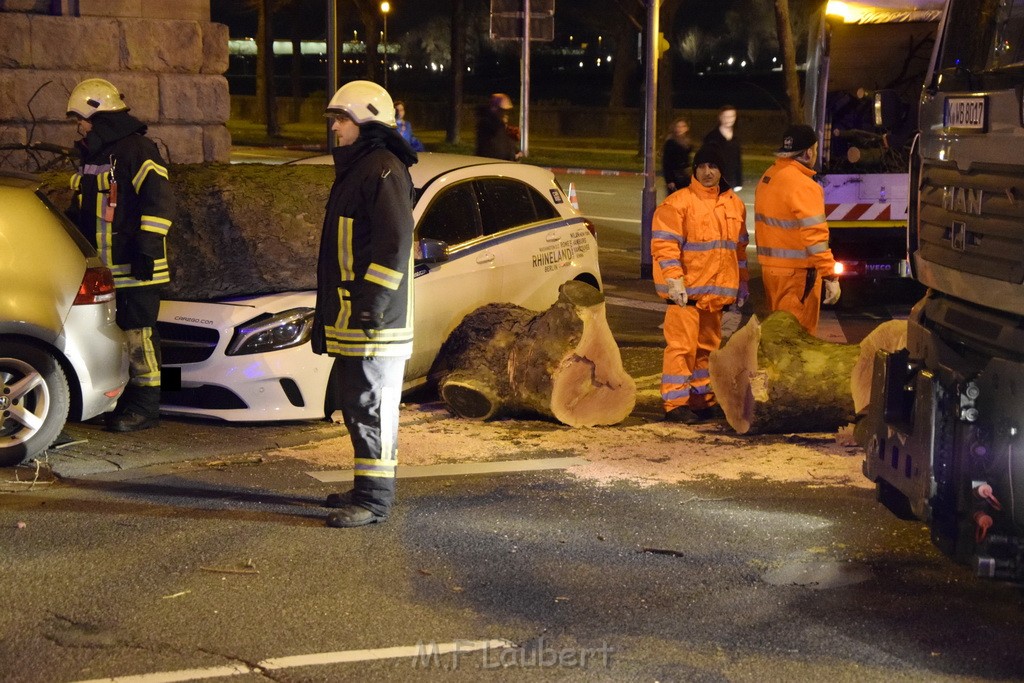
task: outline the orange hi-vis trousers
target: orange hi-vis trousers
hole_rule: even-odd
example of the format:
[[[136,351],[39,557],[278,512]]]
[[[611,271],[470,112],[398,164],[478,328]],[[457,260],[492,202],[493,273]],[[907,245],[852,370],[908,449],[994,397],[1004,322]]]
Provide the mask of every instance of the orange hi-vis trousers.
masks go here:
[[[662,396],[665,412],[684,405],[695,411],[715,405],[716,401],[710,383],[708,360],[711,352],[718,349],[721,343],[722,310],[710,311],[700,309],[693,305],[681,306],[671,303],[667,306],[664,321],[664,332],[666,347],[663,357]]]
[[[820,318],[820,306],[823,283],[820,277],[815,278],[814,286],[801,303],[806,284],[806,268],[786,268],[762,266],[762,278],[768,306],[770,311],[787,311],[796,316],[801,326],[811,334],[815,336]]]

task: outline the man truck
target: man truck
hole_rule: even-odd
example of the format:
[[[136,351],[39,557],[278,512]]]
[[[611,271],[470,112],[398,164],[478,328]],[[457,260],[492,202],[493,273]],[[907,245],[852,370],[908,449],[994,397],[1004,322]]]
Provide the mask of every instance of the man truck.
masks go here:
[[[831,250],[844,267],[843,278],[875,280],[910,276],[906,248],[909,149],[916,127],[916,103],[934,45],[943,0],[877,0],[862,2],[830,0],[811,18],[804,104],[805,119],[819,134],[819,178],[824,188]]]
[[[914,275],[928,290],[908,317],[907,349],[894,353],[880,352],[875,359],[870,404],[856,431],[865,449],[864,474],[876,483],[879,499],[895,513],[927,522],[933,542],[949,556],[974,567],[979,576],[1018,583],[1024,582],[1024,0],[949,0],[942,15],[938,39],[919,102],[920,131],[911,152],[909,251]]]

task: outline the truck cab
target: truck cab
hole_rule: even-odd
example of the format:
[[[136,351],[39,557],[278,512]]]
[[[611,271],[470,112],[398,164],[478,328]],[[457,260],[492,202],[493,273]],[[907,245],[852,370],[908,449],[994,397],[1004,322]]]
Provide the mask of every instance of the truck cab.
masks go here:
[[[919,104],[920,135],[913,149],[910,178],[909,247],[915,277],[929,289],[910,313],[906,351],[876,355],[870,406],[856,433],[866,449],[864,474],[876,483],[879,499],[897,514],[926,521],[934,543],[951,557],[973,566],[981,577],[1024,583],[1024,99],[1024,0],[949,0]]]

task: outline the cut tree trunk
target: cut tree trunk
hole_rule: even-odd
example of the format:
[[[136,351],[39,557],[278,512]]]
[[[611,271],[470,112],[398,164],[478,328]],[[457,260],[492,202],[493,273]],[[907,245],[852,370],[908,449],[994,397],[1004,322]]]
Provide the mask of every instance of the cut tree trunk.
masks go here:
[[[880,326],[860,344],[839,344],[823,341],[807,333],[792,314],[780,311],[771,314],[761,324],[755,316],[721,348],[711,354],[709,362],[711,385],[731,427],[739,434],[832,431],[852,421],[856,411],[854,395],[858,403],[870,396],[870,364],[865,375],[863,360],[857,373],[853,372],[863,354],[872,358],[876,349],[897,350],[905,344],[905,330],[901,340],[898,330],[899,320]]]
[[[163,298],[196,301],[235,296],[315,289],[318,249],[326,203],[334,177],[334,167],[330,165],[194,164],[170,166],[169,175],[177,203],[177,214],[166,239],[172,281],[165,289]],[[70,205],[69,173],[52,172],[44,175],[44,193],[61,209]]]
[[[430,375],[436,379],[441,398],[456,416],[484,420],[504,415],[535,414],[554,418],[573,427],[617,424],[634,410],[636,392],[634,380],[623,370],[620,353],[606,320],[604,294],[584,283],[570,280],[561,286],[558,300],[547,310],[539,313],[511,304],[488,304],[467,315],[442,346]]]

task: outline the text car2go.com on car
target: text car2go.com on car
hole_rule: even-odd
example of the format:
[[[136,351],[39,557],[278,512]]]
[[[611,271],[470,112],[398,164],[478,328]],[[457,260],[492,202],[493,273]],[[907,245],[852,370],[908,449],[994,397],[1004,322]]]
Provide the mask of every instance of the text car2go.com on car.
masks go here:
[[[544,310],[556,301],[559,287],[568,280],[579,280],[601,289],[597,244],[592,224],[574,207],[550,171],[531,165],[449,154],[424,153],[410,170],[417,195],[414,211],[416,230],[414,349],[405,372],[406,388],[423,383],[443,342],[466,314],[487,303],[511,303],[535,310]],[[163,391],[163,412],[238,421],[319,419],[332,412],[329,387],[333,358],[314,354],[309,343],[316,292],[303,290],[206,302],[164,301],[159,312],[164,368],[180,368],[180,388]],[[330,164],[330,155],[305,159],[298,163]]]

